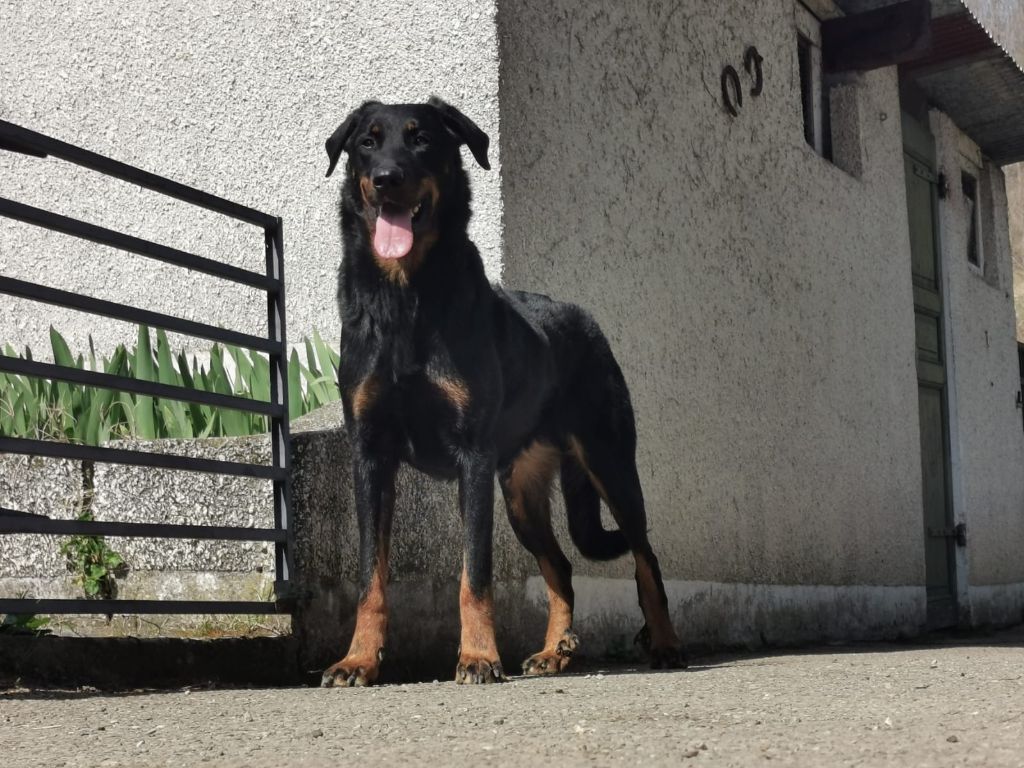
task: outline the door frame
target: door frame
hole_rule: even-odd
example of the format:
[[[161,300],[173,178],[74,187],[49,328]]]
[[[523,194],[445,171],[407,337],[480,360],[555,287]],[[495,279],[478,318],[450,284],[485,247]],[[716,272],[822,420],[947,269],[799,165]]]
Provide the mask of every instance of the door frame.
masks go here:
[[[939,204],[936,209],[937,240],[940,292],[942,297],[943,345],[946,363],[946,394],[948,470],[950,516],[954,524],[967,522],[962,459],[960,447],[957,379],[955,375],[956,361],[952,330],[953,326],[952,299],[950,294],[951,274],[956,255],[948,253],[940,232],[947,227],[950,207]],[[954,577],[953,582],[958,627],[968,627],[972,624],[969,594],[968,568],[969,564],[969,546],[953,546]],[[934,133],[936,151],[936,166],[940,154],[944,148],[939,136]],[[953,169],[954,178],[958,180],[960,165]],[[968,543],[971,531],[968,529]]]
[[[951,303],[949,289],[949,261],[942,236],[945,211],[941,205],[936,182],[931,187],[932,222],[937,290],[942,305],[939,312],[941,349],[943,354],[942,366],[944,381],[941,387],[941,405],[943,412],[943,456],[946,504],[945,519],[947,526],[953,526],[960,517],[962,486],[960,479],[960,458],[956,438],[957,432],[954,364],[955,358],[950,330],[952,326]],[[942,608],[926,597],[927,607],[926,623],[929,630],[963,625],[967,605],[965,548],[947,539],[947,581],[952,605],[942,602]],[[939,176],[939,140],[932,131],[929,119],[923,122],[905,110],[901,110],[901,133],[902,155],[927,166],[935,176]],[[913,142],[913,133],[918,133],[931,144],[931,157],[924,153]],[[928,539],[923,498],[921,510],[924,541]],[[912,306],[917,317],[916,299],[912,296]],[[918,390],[922,386],[920,378],[915,374]],[[915,369],[917,366],[917,352],[915,348]],[[912,138],[908,143],[908,132]]]

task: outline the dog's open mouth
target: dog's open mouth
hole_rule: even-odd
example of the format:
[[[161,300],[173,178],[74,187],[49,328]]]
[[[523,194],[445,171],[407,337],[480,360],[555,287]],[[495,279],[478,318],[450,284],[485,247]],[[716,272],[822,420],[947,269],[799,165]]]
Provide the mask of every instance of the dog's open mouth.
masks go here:
[[[422,217],[424,205],[422,201],[411,208],[402,207],[389,203],[384,203],[376,209],[376,220],[373,241],[374,249],[381,259],[400,259],[408,255],[412,249],[414,241],[414,227]]]

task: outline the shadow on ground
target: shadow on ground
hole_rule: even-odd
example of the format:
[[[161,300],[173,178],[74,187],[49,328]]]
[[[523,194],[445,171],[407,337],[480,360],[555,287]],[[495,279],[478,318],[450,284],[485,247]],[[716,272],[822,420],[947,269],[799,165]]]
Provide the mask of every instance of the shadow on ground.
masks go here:
[[[85,697],[114,691],[126,694],[164,690],[245,687],[267,688],[318,685],[321,670],[300,670],[296,640],[289,636],[200,640],[172,638],[85,638],[42,636],[0,636],[0,690],[6,699],[21,697]],[[691,651],[690,669],[684,671],[666,670],[660,674],[698,674],[740,661],[765,660],[797,655],[895,653],[929,648],[1009,646],[1024,648],[1024,625],[1000,630],[929,633],[904,642],[833,644],[805,647]],[[447,681],[454,676],[455,654],[449,659],[388,659],[380,684]],[[579,657],[562,677],[631,675],[649,671],[641,659],[600,659]],[[511,658],[504,659],[507,671],[517,672],[518,663]]]

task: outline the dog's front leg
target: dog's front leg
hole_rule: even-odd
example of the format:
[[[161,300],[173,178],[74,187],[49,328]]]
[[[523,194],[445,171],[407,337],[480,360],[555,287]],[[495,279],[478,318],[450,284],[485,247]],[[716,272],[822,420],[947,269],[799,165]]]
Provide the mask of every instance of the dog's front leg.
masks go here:
[[[392,462],[381,460],[363,448],[356,448],[353,464],[354,491],[360,538],[359,558],[361,591],[353,637],[346,657],[325,671],[321,682],[324,687],[370,685],[376,680],[384,653],[388,617],[386,591],[389,574],[388,562],[391,526],[394,505],[396,465]]]
[[[505,680],[495,640],[492,577],[493,489],[495,470],[495,457],[491,452],[473,451],[465,456],[460,468],[459,489],[459,501],[463,524],[463,566],[460,594],[461,640],[455,681],[460,684],[472,684],[501,682]]]

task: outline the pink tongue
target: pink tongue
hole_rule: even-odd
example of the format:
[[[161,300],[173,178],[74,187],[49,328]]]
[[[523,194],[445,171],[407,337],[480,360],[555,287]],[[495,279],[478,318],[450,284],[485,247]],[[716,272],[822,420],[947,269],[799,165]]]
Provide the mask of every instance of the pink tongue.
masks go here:
[[[412,215],[410,210],[390,209],[383,208],[378,217],[374,237],[374,248],[380,257],[386,259],[399,259],[407,255],[413,246]]]

